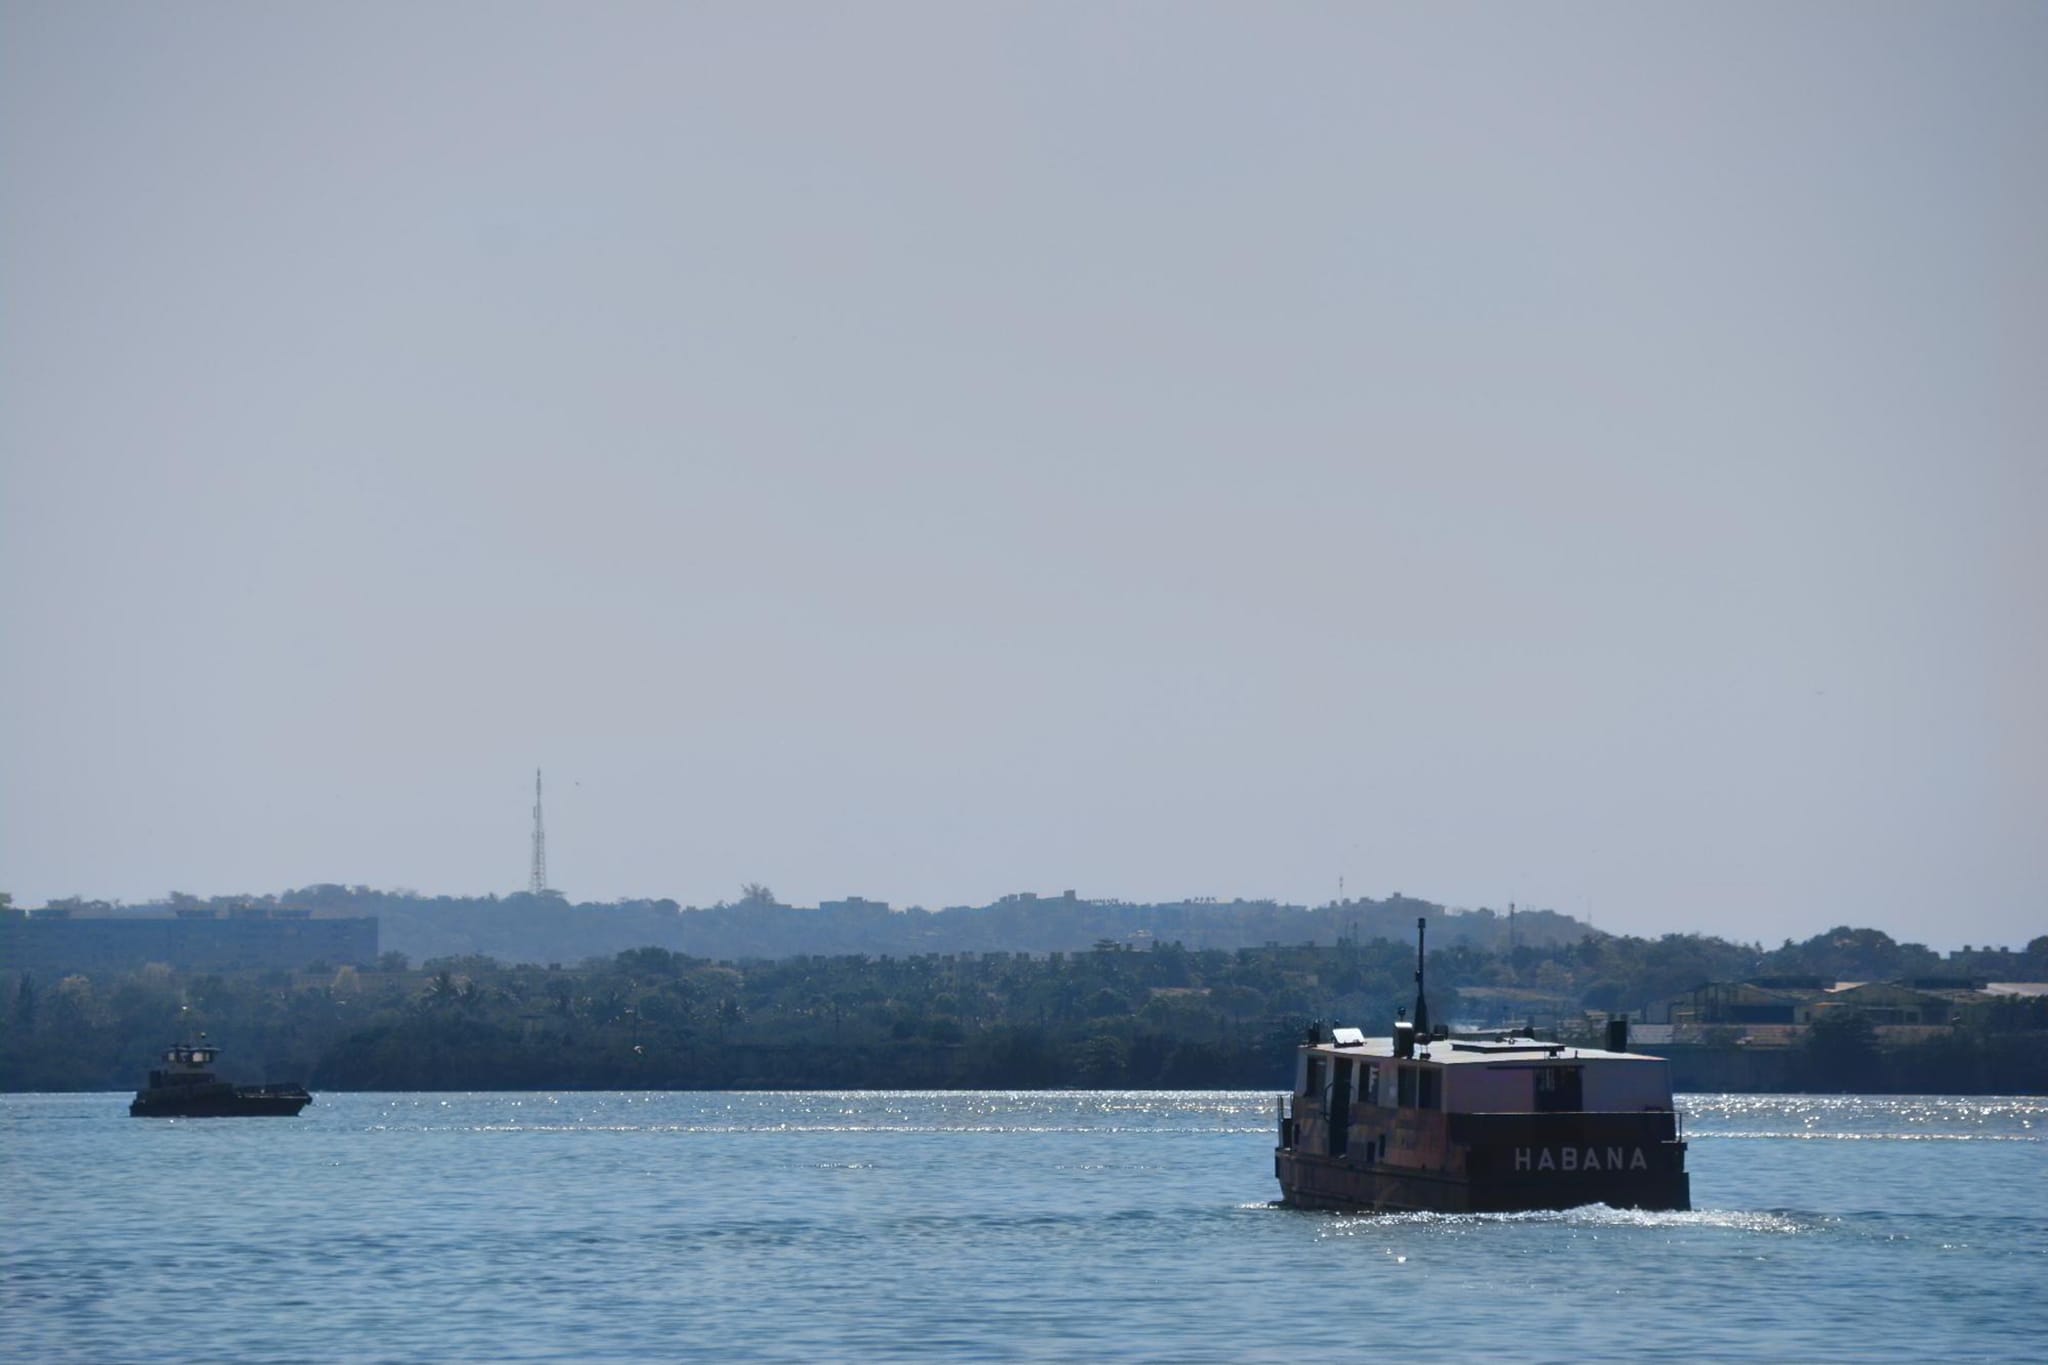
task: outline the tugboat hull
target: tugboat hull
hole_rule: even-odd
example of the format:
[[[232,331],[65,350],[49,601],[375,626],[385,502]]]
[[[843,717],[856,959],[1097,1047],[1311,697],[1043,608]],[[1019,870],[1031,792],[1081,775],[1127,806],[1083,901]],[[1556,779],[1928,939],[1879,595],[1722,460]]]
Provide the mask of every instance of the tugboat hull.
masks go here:
[[[226,1093],[207,1095],[179,1095],[160,1097],[139,1095],[130,1103],[130,1116],[137,1117],[213,1118],[222,1117],[296,1116],[311,1100],[310,1093],[295,1089],[223,1087]]]

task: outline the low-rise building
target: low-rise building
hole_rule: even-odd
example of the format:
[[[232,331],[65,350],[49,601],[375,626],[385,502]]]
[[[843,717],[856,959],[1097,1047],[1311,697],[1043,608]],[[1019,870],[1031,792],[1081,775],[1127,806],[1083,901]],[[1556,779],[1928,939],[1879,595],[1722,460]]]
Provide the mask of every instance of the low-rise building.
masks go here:
[[[1841,983],[1802,1004],[1796,1022],[1807,1025],[1841,1011],[1857,1013],[1876,1026],[1946,1027],[1955,1021],[1955,1004],[1949,997],[1896,982]]]

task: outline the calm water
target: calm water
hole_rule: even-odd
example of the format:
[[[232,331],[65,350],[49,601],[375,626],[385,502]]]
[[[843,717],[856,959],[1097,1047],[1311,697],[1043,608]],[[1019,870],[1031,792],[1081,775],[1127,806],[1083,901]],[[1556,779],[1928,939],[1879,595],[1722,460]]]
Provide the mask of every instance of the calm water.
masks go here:
[[[1696,1213],[1344,1218],[1273,1209],[1268,1093],[700,1094],[322,1095],[300,1120],[144,1122],[125,1117],[126,1096],[0,1096],[0,1353],[10,1360],[415,1360],[947,1358],[1347,1361],[1390,1350],[1403,1359],[1634,1360],[1653,1358],[2040,1360],[2048,1337],[2048,1099],[1695,1096],[1686,1099]]]

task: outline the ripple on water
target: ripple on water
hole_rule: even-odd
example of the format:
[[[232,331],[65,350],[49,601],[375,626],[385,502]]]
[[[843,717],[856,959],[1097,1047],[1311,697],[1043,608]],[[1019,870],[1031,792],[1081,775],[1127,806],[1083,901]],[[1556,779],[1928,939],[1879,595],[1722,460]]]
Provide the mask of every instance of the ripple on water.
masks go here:
[[[1454,1213],[1414,1212],[1332,1215],[1333,1235],[1353,1235],[1391,1228],[1440,1229],[1458,1231],[1488,1227],[1563,1229],[1706,1229],[1775,1236],[1802,1235],[1820,1230],[1828,1220],[1781,1211],[1746,1211],[1703,1209],[1680,1212],[1618,1209],[1602,1205],[1589,1205],[1571,1209],[1492,1213]]]

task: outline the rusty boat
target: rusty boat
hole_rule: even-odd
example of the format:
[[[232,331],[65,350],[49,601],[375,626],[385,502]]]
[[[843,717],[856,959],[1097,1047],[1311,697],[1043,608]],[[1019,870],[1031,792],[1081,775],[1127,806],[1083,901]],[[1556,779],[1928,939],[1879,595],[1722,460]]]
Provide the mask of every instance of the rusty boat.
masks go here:
[[[1423,921],[1419,921],[1415,1019],[1398,1019],[1391,1037],[1366,1038],[1359,1029],[1312,1026],[1298,1053],[1294,1090],[1280,1101],[1275,1170],[1286,1206],[1344,1211],[1509,1212],[1564,1209],[1592,1204],[1647,1210],[1690,1209],[1686,1148],[1665,1059],[1628,1052],[1626,1021],[1610,1022],[1604,1048],[1578,1047],[1512,1032],[1461,1035],[1430,1028],[1423,978]]]

